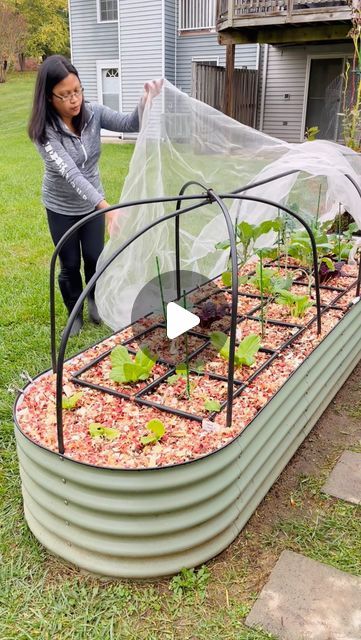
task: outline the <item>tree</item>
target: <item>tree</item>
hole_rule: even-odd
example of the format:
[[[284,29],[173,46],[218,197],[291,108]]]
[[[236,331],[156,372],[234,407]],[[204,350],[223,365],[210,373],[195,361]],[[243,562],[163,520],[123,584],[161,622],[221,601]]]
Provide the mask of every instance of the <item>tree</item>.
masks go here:
[[[16,10],[3,1],[0,1],[0,83],[6,82],[6,73],[10,63],[14,61],[17,55],[24,49],[28,34],[27,22],[23,16],[19,14]]]
[[[22,16],[28,26],[28,36],[21,52],[20,60],[26,56],[39,57],[43,58],[54,53],[69,55],[69,32],[67,0],[7,0],[7,3],[12,5],[15,11]]]

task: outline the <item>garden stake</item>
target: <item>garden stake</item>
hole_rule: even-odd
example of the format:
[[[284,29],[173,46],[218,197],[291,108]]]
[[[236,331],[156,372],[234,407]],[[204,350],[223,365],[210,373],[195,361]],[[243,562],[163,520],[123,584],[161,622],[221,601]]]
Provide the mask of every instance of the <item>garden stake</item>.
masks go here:
[[[184,337],[185,335],[185,354],[186,360],[185,358],[186,368],[186,389],[187,397],[189,400],[190,396],[190,389],[189,368],[189,360],[188,339],[188,332],[185,332]],[[186,293],[184,289],[183,292],[183,305],[185,310],[187,309],[186,304]]]
[[[280,270],[280,257],[281,249],[280,251],[281,243],[281,225],[280,221],[281,221],[280,209],[278,208],[277,218],[279,223],[279,226],[277,236],[277,242],[278,254],[277,256],[278,270]]]
[[[163,313],[164,320],[166,321],[166,310],[164,298],[163,288],[160,271],[159,260],[158,256],[156,256],[156,262],[158,278],[160,290]]]
[[[339,203],[338,225],[338,261],[342,260],[341,259],[341,216],[341,203]]]
[[[319,215],[320,201],[321,197],[322,183],[320,183],[319,189],[318,200],[316,213],[315,228],[317,228],[318,221]]]
[[[263,339],[265,334],[264,323],[264,301],[263,280],[263,257],[262,250],[259,251],[260,263],[260,282],[261,304],[260,310],[261,326],[261,333]]]

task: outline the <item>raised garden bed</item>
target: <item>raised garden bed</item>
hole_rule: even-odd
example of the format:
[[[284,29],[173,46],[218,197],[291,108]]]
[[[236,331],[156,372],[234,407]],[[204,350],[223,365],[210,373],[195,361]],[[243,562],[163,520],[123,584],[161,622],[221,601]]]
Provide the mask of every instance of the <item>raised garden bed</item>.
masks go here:
[[[58,356],[55,347],[54,277],[56,256],[68,236],[85,223],[81,221],[59,241],[51,263],[51,343],[52,369],[40,375],[16,398],[15,421],[26,520],[34,534],[49,550],[89,571],[110,576],[151,577],[168,574],[200,564],[220,552],[234,539],[361,356],[359,333],[361,306],[359,301],[361,268],[345,266],[340,270],[342,252],[349,248],[340,236],[327,238],[320,226],[312,231],[300,215],[277,203],[248,196],[244,198],[277,208],[277,219],[264,221],[258,226],[244,222],[233,223],[222,199],[210,189],[197,196],[184,196],[186,184],[177,198],[162,198],[158,201],[177,201],[177,210],[150,223],[125,242],[99,268],[78,299],[62,335]],[[170,343],[166,337],[165,318],[152,313],[64,363],[64,356],[71,325],[91,288],[115,259],[143,233],[174,218],[177,301],[195,309],[201,325]],[[211,203],[218,203],[227,227],[228,238],[216,244],[215,250],[230,250],[230,271],[182,296],[180,281],[181,249],[179,241],[180,215]],[[277,236],[276,245],[259,250],[255,242],[271,231]],[[306,230],[289,232],[283,213],[296,219]],[[165,313],[159,265],[157,261],[161,303]],[[196,202],[180,210],[183,199]],[[245,197],[225,193],[226,200]],[[224,291],[214,294],[214,284]],[[277,247],[277,260],[271,257]]]
[[[361,304],[351,304],[355,297],[357,268],[346,267],[347,276],[337,282],[338,290],[324,289],[322,320],[322,334],[317,335],[315,309],[311,306],[303,318],[293,318],[276,304],[266,304],[267,318],[263,334],[257,305],[238,311],[237,328],[238,342],[251,333],[261,336],[261,346],[252,365],[235,369],[232,427],[227,427],[225,411],[227,364],[208,339],[214,330],[229,331],[228,315],[207,329],[198,328],[188,336],[190,394],[188,398],[185,374],[181,375],[170,385],[166,380],[177,376],[175,368],[185,357],[184,341],[179,339],[170,346],[159,317],[150,317],[138,322],[135,330],[129,327],[66,362],[64,369],[64,396],[71,400],[78,394],[74,407],[63,411],[65,454],[58,454],[55,406],[55,375],[49,370],[30,383],[15,404],[15,420],[26,517],[32,531],[45,546],[62,557],[92,572],[117,576],[144,577],[168,574],[205,561],[226,547],[237,534],[361,356],[359,333]],[[121,343],[128,348],[131,359],[144,342],[159,355],[148,379],[133,383],[118,383],[110,378],[112,349]],[[164,424],[165,434],[151,443],[141,444],[150,432],[146,425],[155,418]],[[219,401],[222,411],[206,409],[206,401]],[[239,286],[239,297],[249,293],[249,286]],[[98,434],[90,429],[94,423],[99,426]],[[196,300],[203,300],[198,290]]]

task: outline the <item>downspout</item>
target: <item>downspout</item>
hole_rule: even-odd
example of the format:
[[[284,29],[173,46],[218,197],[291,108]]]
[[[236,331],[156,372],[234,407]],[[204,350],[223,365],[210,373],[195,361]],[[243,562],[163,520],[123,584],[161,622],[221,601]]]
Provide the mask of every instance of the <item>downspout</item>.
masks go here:
[[[68,7],[69,25],[69,29],[70,47],[70,51],[71,61],[73,65],[73,45],[72,36],[71,17],[71,0],[68,0]]]
[[[118,64],[119,72],[119,111],[122,112],[123,110],[123,104],[122,81],[122,77],[121,54],[121,48],[120,25],[120,0],[118,0],[118,24],[117,22],[118,30],[118,56],[119,60]]]
[[[253,123],[253,128],[256,128],[257,122],[258,103],[259,83],[259,73],[260,51],[260,45],[261,44],[257,43],[256,64],[257,78],[255,96],[255,105]]]
[[[269,45],[265,44],[264,58],[263,62],[262,79],[261,105],[260,112],[260,125],[259,130],[263,132],[264,119],[265,101],[266,91],[267,75],[268,63]]]

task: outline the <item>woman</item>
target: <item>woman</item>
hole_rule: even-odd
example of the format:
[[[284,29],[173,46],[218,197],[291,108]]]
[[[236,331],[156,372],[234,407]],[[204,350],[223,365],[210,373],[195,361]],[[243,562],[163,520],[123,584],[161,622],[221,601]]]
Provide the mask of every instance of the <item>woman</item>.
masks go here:
[[[161,81],[153,81],[144,85],[144,94],[135,110],[129,115],[116,112],[104,106],[84,101],[83,90],[77,70],[67,59],[55,54],[44,61],[39,70],[36,83],[32,113],[29,124],[29,133],[45,163],[45,173],[42,190],[43,202],[46,208],[50,232],[55,246],[67,230],[93,210],[110,207],[105,198],[99,175],[98,162],[100,154],[100,134],[101,128],[122,132],[138,132],[141,114],[148,95],[153,96],[160,92]],[[86,284],[95,272],[97,260],[104,246],[104,216],[102,215],[85,225],[68,240],[60,252],[59,287],[69,315],[82,291],[81,254],[83,258]],[[95,303],[94,290],[88,298],[88,318],[97,325],[101,322]],[[83,324],[83,311],[75,319],[70,335],[77,335]],[[105,217],[109,229],[115,212],[108,212]]]

